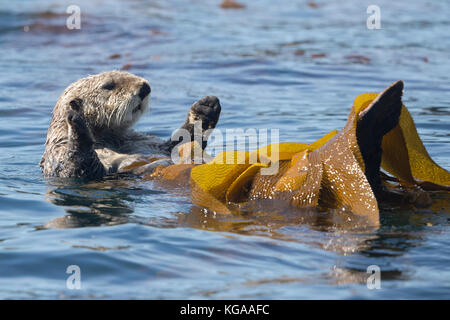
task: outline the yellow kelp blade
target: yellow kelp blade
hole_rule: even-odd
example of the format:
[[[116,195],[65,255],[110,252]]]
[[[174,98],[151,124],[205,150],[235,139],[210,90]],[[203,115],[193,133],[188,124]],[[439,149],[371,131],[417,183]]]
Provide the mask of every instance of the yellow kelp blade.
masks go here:
[[[408,152],[412,174],[417,179],[443,185],[450,186],[450,172],[449,172],[441,167],[432,160],[422,142],[418,134],[413,120],[409,112],[405,106],[403,106],[400,117],[399,125],[402,130]]]
[[[347,208],[356,215],[367,218],[369,224],[373,226],[379,226],[379,210],[377,201],[375,197],[361,165],[362,161],[358,146],[355,129],[355,122],[351,120],[356,115],[352,112],[346,126],[334,137],[333,142],[325,145],[310,154],[309,159],[311,163],[317,166],[322,166],[323,173],[322,182],[320,188],[322,203],[332,208]],[[317,156],[315,161],[313,156]]]
[[[289,160],[296,154],[303,151],[308,150],[311,148],[309,145],[301,143],[282,142],[284,143],[271,144],[260,148],[254,151],[250,155],[250,159],[257,159],[258,162],[267,162],[266,158],[271,162],[275,162],[285,160]]]
[[[216,198],[209,192],[203,189],[203,187],[198,184],[196,180],[191,177],[190,183],[191,189],[191,194],[192,202],[197,205],[208,209],[214,212],[225,214],[231,214],[231,212],[224,203]]]
[[[364,93],[359,95],[358,95],[354,101],[353,106],[355,115],[357,115],[362,111],[368,107],[372,102],[379,94],[380,93]]]
[[[247,164],[224,164],[210,163],[208,164],[201,165],[194,167],[191,171],[191,175],[190,179],[192,199],[195,204],[209,209],[216,212],[227,214],[231,213],[226,207],[224,203],[226,193],[229,187],[239,176],[243,172],[251,165]]]
[[[247,189],[255,176],[259,171],[262,167],[266,167],[269,165],[258,163],[250,166],[231,184],[226,193],[226,201],[229,202],[229,201],[234,202],[239,202],[243,200],[246,196],[249,190]]]
[[[434,162],[429,155],[420,138],[413,120],[407,108],[403,105],[401,111],[398,125],[383,137],[382,146],[382,160],[381,167],[399,179],[402,183],[411,184],[415,184],[415,179],[433,183],[432,184],[450,186],[450,172],[444,169]],[[377,93],[365,93],[358,96],[354,102],[354,109],[356,114],[365,109],[378,95]]]
[[[281,161],[285,160],[289,160],[297,154],[307,150],[311,151],[315,150],[319,148],[334,136],[339,130],[333,130],[318,140],[308,145],[308,144],[289,142],[283,142],[281,143],[268,145],[260,148],[254,151],[250,155],[250,159],[257,159],[258,162],[267,162],[267,158],[271,162]]]
[[[192,199],[193,203],[219,213],[227,214],[231,213],[225,204],[225,196],[231,184],[250,166],[249,161],[249,153],[245,151],[226,151],[218,154],[211,163],[196,166],[191,170],[190,181]]]
[[[334,130],[315,142],[309,145],[301,143],[281,143],[268,145],[258,149],[249,154],[247,151],[226,151],[218,154],[211,163],[195,167],[191,172],[191,183],[193,187],[193,198],[195,203],[218,212],[224,212],[224,202],[238,202],[245,200],[246,188],[252,181],[255,176],[262,167],[266,167],[271,163],[279,161],[288,160],[304,152],[309,152],[320,147],[335,135],[338,131]],[[219,209],[218,202],[222,203]]]
[[[197,166],[191,170],[191,180],[195,181],[196,185],[216,198],[220,200],[225,200],[225,195],[228,188],[240,174],[250,166],[248,159],[249,159],[249,153],[245,151],[226,151],[217,155],[211,163]]]
[[[338,130],[333,130],[318,140],[314,142],[309,145],[311,150],[315,150],[321,147],[322,146],[338,133]]]
[[[323,176],[323,167],[319,152],[317,151],[310,153],[307,151],[295,157],[296,160],[294,165],[289,168],[278,181],[275,187],[275,190],[283,193],[289,195],[290,204],[299,207],[316,207],[319,203],[319,199]]]
[[[382,160],[381,165],[383,169],[397,177],[402,184],[414,185],[415,181],[412,174],[408,152],[401,127],[398,125],[384,136],[382,142]]]
[[[286,172],[278,181],[275,187],[275,191],[290,191],[299,189],[303,184],[307,176],[310,163],[308,158],[309,150],[306,150],[294,156],[291,160],[291,166]]]
[[[235,150],[231,151],[225,151],[218,154],[217,155],[210,163],[219,164],[234,165],[245,164],[249,164],[249,153],[245,151],[238,151]]]

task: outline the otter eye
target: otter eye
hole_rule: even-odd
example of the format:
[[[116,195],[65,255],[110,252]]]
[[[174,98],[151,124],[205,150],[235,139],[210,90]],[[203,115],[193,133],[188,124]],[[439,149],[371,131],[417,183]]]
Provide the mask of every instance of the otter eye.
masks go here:
[[[100,88],[107,90],[113,90],[115,87],[116,86],[114,82],[109,82],[105,84]]]

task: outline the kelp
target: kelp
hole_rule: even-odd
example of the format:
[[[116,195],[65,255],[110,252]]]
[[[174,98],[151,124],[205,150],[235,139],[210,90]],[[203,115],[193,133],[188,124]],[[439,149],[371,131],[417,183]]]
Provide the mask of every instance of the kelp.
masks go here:
[[[401,102],[403,83],[400,81],[393,84],[381,93],[367,93],[359,95],[355,100],[345,127],[339,131],[333,131],[311,144],[295,143],[282,143],[265,146],[251,153],[243,151],[229,151],[218,154],[211,163],[191,167],[190,179],[192,199],[194,203],[213,211],[227,214],[232,213],[233,204],[264,199],[283,200],[296,207],[311,207],[318,206],[341,209],[366,218],[369,225],[379,226],[379,209],[377,197],[381,198],[380,194],[386,194],[386,185],[380,177],[380,167],[392,175],[404,188],[405,198],[412,204],[419,201],[420,196],[411,196],[411,190],[422,194],[421,186],[433,185],[434,190],[448,190],[450,183],[450,173],[436,164],[430,157],[418,135],[413,119],[407,109]],[[278,166],[278,173],[271,175],[261,175],[261,169],[273,165],[276,161]],[[256,163],[249,163],[249,159],[256,159]]]

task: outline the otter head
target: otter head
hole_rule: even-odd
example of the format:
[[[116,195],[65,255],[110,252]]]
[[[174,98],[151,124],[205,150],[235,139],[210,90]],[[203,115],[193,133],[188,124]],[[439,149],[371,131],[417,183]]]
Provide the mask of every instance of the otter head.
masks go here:
[[[87,124],[94,136],[102,134],[105,132],[120,132],[129,128],[135,124],[148,108],[151,89],[149,83],[144,79],[124,71],[110,71],[87,77],[79,80],[69,86],[65,91],[61,97],[58,105],[65,105],[69,104],[73,101],[77,101],[77,104]]]

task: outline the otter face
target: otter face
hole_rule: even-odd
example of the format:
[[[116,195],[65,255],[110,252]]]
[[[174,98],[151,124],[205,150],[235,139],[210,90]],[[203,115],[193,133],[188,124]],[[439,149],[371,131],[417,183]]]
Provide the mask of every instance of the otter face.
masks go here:
[[[144,79],[124,71],[110,71],[90,76],[86,78],[79,80],[68,87],[62,95],[63,102],[79,99],[82,105],[82,112],[87,124],[94,135],[107,131],[122,131],[133,126],[148,109],[151,89],[149,83]]]

